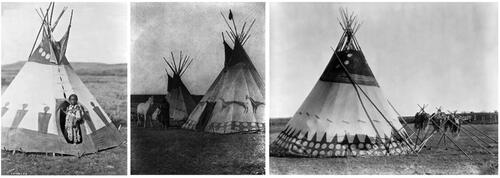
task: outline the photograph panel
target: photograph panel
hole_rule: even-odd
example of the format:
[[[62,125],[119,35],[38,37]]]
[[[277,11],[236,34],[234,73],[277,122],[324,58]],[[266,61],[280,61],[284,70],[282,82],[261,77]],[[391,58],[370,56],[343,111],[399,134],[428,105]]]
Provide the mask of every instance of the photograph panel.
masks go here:
[[[498,174],[498,114],[497,110],[498,52],[498,12],[496,3],[270,3],[270,174]]]
[[[128,48],[127,44],[128,34],[128,4],[124,3],[2,3],[2,69],[2,175],[110,175],[127,175],[127,147],[126,143],[127,133],[127,70]]]
[[[265,3],[131,3],[131,36],[132,43],[131,66],[131,122],[133,126],[131,132],[131,174],[265,174],[265,122],[264,118],[265,102],[264,74],[265,70]]]

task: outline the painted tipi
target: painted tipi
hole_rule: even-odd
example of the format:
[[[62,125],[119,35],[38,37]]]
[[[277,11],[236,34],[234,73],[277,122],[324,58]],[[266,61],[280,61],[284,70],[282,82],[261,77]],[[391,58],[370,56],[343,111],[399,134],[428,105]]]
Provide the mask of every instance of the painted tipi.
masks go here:
[[[346,11],[342,11],[342,19],[341,26],[344,32],[326,68],[316,84],[298,110],[287,124],[285,128],[271,145],[270,151],[273,156],[325,157],[367,156],[400,155],[412,152],[412,143],[403,127],[396,116],[389,111],[389,107],[376,79],[373,74],[354,35],[357,31],[359,26],[355,16],[349,15]]]
[[[246,22],[240,33],[235,25],[232,12],[230,11],[228,19],[234,23],[232,28],[224,16],[222,15],[228,26],[230,31],[226,33],[234,45],[232,49],[224,39],[224,33],[222,34],[225,53],[225,58],[224,67],[189,117],[183,128],[221,134],[257,132],[264,130],[264,103],[265,97],[263,81],[250,59],[243,46],[249,38],[249,32],[253,25],[255,20],[245,30]]]
[[[183,56],[182,50],[179,55],[179,59],[177,63],[175,62],[175,58],[173,53],[171,52],[172,61],[168,61],[166,58],[163,58],[168,67],[171,71],[171,75],[167,69],[165,69],[167,74],[168,79],[168,83],[166,99],[170,106],[169,110],[169,114],[171,119],[175,123],[183,123],[188,117],[195,107],[196,103],[191,94],[183,82],[181,78],[191,64],[192,60],[189,56]]]
[[[2,95],[2,139],[1,143],[2,149],[26,152],[55,153],[70,155],[82,155],[117,146],[122,143],[123,139],[115,126],[91,93],[76,74],[65,56],[73,12],[72,10],[68,27],[62,38],[56,42],[52,33],[67,8],[64,8],[57,20],[53,23],[51,15],[55,4],[51,3],[45,13],[41,12],[43,20],[40,30],[41,40],[37,48],[32,51],[27,61]],[[77,94],[80,103],[84,108],[83,122],[80,126],[81,130],[81,142],[75,143],[70,141],[64,128],[65,114],[62,110],[68,104],[67,99],[72,94]]]

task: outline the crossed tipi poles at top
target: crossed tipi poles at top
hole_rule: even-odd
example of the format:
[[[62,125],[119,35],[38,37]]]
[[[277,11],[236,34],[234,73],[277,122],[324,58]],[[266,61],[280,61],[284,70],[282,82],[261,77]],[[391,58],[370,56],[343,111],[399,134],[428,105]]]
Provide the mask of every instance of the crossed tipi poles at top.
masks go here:
[[[177,63],[176,62],[173,51],[169,54],[171,54],[172,61],[171,62],[166,59],[168,58],[162,57],[165,62],[171,70],[172,71],[172,75],[170,76],[177,76],[181,77],[184,74],[191,64],[193,60],[194,59],[187,55],[183,55],[183,53],[181,50],[179,54],[179,59]],[[169,72],[166,68],[165,70],[169,76],[170,74]]]
[[[247,29],[245,29],[247,24],[247,22],[245,21],[240,31],[238,29],[236,25],[234,16],[231,10],[229,10],[229,13],[227,19],[221,11],[220,13],[229,29],[229,31],[222,32],[222,37],[224,41],[224,39],[225,33],[234,44],[239,43],[240,43],[242,47],[248,40],[250,38],[251,34],[249,33],[253,26],[256,20],[257,19],[253,19],[253,20]],[[229,23],[228,20],[232,21],[232,27]]]
[[[64,7],[57,18],[53,24],[53,15],[55,7],[55,3],[51,2],[45,11],[41,8],[35,10],[37,14],[40,18],[42,22],[40,26],[36,37],[31,50],[28,57],[29,59],[33,54],[34,50],[39,38],[41,33],[42,33],[44,37],[48,37],[49,38],[51,42],[49,43],[56,42],[53,38],[53,33],[63,15],[67,9],[67,7]],[[64,54],[66,50],[67,40],[63,38],[67,38],[69,37],[67,36],[64,37],[58,42],[63,42],[59,48],[55,46],[51,45],[49,46],[52,48],[56,47],[54,48],[60,51],[55,52],[56,56],[58,59],[56,60],[61,60],[61,58]],[[71,10],[71,13],[69,22],[66,33],[67,34],[69,35],[69,31],[71,27],[73,14],[73,10]],[[56,61],[59,62],[61,61]]]

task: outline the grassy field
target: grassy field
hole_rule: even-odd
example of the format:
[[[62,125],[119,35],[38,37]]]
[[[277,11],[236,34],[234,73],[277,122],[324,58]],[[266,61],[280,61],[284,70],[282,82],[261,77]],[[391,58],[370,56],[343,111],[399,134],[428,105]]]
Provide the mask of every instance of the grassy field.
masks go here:
[[[420,175],[425,174],[451,174],[455,175],[472,174],[498,174],[498,144],[490,144],[489,150],[496,155],[489,154],[478,146],[466,134],[462,133],[455,141],[472,157],[474,161],[470,160],[465,156],[454,146],[449,141],[447,149],[441,144],[440,148],[433,147],[430,150],[425,148],[417,155],[381,157],[373,157],[325,158],[296,158],[270,157],[270,174],[357,174],[402,174],[406,175],[411,174],[416,174]],[[274,141],[280,132],[286,126],[286,121],[282,120],[275,121],[271,120],[270,133],[270,142]],[[498,140],[498,124],[492,125],[472,125],[497,140]],[[428,145],[435,146],[439,139],[439,136],[435,136],[430,140]],[[469,125],[465,125],[464,127],[471,130]]]
[[[132,127],[131,134],[131,174],[147,174],[265,174],[265,143],[264,134],[239,134],[221,135],[170,128],[167,130],[156,128],[140,128]]]
[[[127,154],[126,143],[119,146],[120,147],[105,150],[95,154],[87,155],[79,159],[72,156],[58,156],[54,157],[43,154],[26,154],[22,153],[13,155],[9,152],[2,151],[2,174],[6,175],[19,174],[61,175],[66,174],[120,174],[122,175],[127,173]],[[110,64],[88,63],[71,63],[76,72],[89,89],[106,112],[117,126],[121,125],[122,127],[120,131],[126,139],[127,99],[127,68],[126,64]],[[2,94],[24,63],[21,62],[2,66]]]
[[[2,175],[125,175],[127,172],[127,145],[125,144],[120,145],[120,146],[78,158],[74,156],[56,156],[41,154],[33,154],[17,153],[12,156],[12,152],[2,151]],[[120,131],[125,138],[127,133],[127,128],[121,128]]]

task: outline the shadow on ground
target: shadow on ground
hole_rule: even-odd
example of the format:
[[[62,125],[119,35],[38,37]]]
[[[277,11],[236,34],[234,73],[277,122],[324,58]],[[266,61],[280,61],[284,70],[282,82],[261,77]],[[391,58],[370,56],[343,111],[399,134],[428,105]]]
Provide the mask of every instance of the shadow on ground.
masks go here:
[[[133,127],[131,131],[131,174],[235,174],[264,174],[265,170],[265,136],[263,133],[250,134],[234,134],[224,135],[169,128],[168,130],[156,128],[137,128]]]

